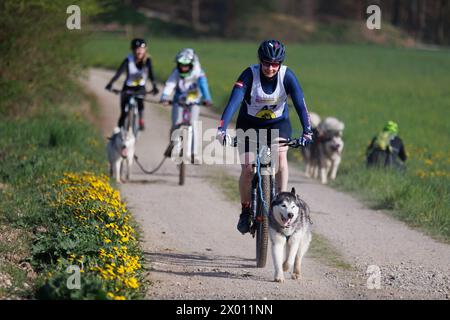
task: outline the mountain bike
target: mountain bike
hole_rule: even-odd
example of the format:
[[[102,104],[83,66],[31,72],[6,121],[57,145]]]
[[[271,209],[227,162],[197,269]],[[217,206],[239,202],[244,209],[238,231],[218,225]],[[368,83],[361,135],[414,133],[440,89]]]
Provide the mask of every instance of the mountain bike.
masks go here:
[[[165,153],[166,156],[170,156],[176,160],[179,171],[179,185],[184,185],[186,173],[186,163],[190,163],[194,164],[194,132],[191,119],[192,117],[191,110],[194,105],[199,105],[198,101],[191,101],[185,96],[181,96],[178,100],[177,104],[182,107],[182,121],[174,127],[172,132],[171,143]]]
[[[137,99],[144,99],[145,95],[128,90],[124,92],[128,97],[128,99],[125,105],[125,110],[126,116],[123,127],[127,132],[131,126],[133,133],[137,139],[139,131],[139,113]],[[114,93],[119,94],[123,92],[122,90],[112,89],[111,91]]]
[[[269,232],[269,221],[270,205],[276,194],[275,175],[275,168],[272,167],[272,154],[270,146],[266,144],[260,145],[258,138],[257,141],[250,141],[256,143],[256,161],[252,165],[254,175],[252,179],[251,190],[251,225],[250,232],[253,238],[256,238],[256,264],[258,268],[262,268],[266,266]],[[278,142],[280,146],[287,146],[293,148],[304,146],[299,139],[291,139],[287,140],[282,140]],[[237,147],[239,143],[243,143],[245,141],[239,141],[236,136],[231,143],[232,147]]]

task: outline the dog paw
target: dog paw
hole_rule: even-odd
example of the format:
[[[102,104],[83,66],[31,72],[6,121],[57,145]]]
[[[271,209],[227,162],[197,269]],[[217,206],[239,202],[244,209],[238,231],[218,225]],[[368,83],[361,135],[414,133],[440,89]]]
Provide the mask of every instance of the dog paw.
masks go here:
[[[274,282],[283,283],[285,281],[284,277],[275,277]]]
[[[301,274],[299,273],[293,273],[292,275],[292,279],[296,280],[300,280],[301,278]]]

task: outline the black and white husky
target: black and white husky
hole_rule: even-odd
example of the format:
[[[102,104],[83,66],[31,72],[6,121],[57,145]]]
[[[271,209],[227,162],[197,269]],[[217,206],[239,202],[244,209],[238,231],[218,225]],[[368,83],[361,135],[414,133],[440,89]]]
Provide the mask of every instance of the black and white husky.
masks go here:
[[[272,255],[275,272],[273,281],[280,282],[284,282],[284,272],[293,269],[292,279],[300,279],[302,258],[307,251],[312,237],[311,228],[310,210],[308,205],[297,195],[293,187],[291,192],[282,192],[278,194],[272,202],[269,217],[269,227],[270,237],[272,244]]]
[[[131,166],[132,166],[134,158],[136,138],[131,127],[130,126],[130,130],[127,131],[122,128],[116,127],[113,132],[112,136],[110,137],[108,142],[107,147],[108,158],[110,166],[110,176],[115,179],[118,183],[122,182],[122,176],[125,169],[126,180],[130,179]]]

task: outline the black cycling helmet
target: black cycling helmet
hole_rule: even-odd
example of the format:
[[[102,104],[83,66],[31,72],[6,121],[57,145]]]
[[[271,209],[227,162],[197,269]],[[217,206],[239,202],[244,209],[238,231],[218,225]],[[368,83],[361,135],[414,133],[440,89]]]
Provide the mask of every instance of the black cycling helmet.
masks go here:
[[[261,61],[266,61],[270,62],[281,63],[284,61],[285,57],[285,46],[280,42],[276,40],[266,40],[261,43],[261,44],[258,50],[258,56]]]
[[[131,49],[134,50],[141,47],[142,48],[146,48],[147,46],[147,45],[144,39],[136,38],[131,41]]]

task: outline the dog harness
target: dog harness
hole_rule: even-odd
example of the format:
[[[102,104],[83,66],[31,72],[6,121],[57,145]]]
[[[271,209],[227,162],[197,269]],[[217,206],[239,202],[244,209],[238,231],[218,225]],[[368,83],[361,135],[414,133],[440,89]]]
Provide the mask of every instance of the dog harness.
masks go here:
[[[277,232],[283,234],[288,242],[293,233],[297,230],[300,225],[301,227],[301,215],[299,215],[292,225],[288,227],[295,229],[294,230],[294,231],[291,235],[287,235],[283,232],[288,228],[280,226],[278,222],[276,221],[271,212],[270,212],[268,218],[269,216],[269,225],[274,228]]]

